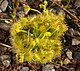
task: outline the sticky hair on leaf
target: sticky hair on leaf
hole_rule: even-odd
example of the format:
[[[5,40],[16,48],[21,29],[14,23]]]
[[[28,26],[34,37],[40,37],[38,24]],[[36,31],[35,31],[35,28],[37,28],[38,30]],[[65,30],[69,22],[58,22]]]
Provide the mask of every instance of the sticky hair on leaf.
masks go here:
[[[61,38],[59,37],[62,37],[64,32],[67,30],[67,26],[64,23],[64,18],[62,14],[61,13],[57,15],[47,10],[47,13],[45,13],[46,11],[41,14],[38,14],[34,16],[36,17],[32,16],[28,16],[27,18],[23,18],[16,23],[12,25],[11,30],[10,34],[11,32],[12,41],[12,45],[16,48],[17,58],[20,62],[24,62],[22,61],[26,60],[30,62],[38,62],[45,63],[51,61],[51,60],[56,58],[56,57],[60,56],[62,47],[61,44]],[[20,54],[20,59],[18,59],[18,57]]]

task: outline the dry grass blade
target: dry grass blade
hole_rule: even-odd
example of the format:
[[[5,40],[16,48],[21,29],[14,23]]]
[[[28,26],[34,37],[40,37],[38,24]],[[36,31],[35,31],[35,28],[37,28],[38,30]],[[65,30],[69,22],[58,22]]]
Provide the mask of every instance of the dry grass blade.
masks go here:
[[[1,43],[0,44],[1,45],[9,48],[13,48],[11,46]]]

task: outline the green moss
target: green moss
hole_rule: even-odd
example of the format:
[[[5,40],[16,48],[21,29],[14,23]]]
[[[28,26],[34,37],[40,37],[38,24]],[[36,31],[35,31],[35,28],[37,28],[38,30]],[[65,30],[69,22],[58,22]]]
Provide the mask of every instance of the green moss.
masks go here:
[[[47,10],[47,13],[44,12],[41,14],[36,15],[32,16],[28,16],[27,18],[23,18],[16,23],[14,24],[13,25],[11,28],[12,43],[15,48],[16,48],[17,57],[17,59],[19,55],[20,57],[19,61],[21,62],[25,61],[23,60],[25,59],[30,62],[38,62],[45,63],[51,61],[54,57],[54,59],[59,56],[60,56],[62,47],[61,44],[61,40],[60,36],[61,38],[63,34],[67,29],[67,27],[64,23],[64,18],[62,14],[61,13],[57,15]]]

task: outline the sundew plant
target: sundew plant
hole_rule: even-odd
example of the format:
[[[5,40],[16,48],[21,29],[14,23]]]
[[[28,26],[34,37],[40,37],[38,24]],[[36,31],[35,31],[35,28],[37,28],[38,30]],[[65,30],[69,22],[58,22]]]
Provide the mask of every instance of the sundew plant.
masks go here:
[[[45,0],[43,6],[41,3],[40,8],[41,6],[44,10],[43,13],[38,12],[40,13],[39,14],[31,15],[27,17],[25,17],[21,19],[16,23],[12,25],[10,33],[11,33],[12,43],[13,47],[15,47],[17,55],[16,53],[16,57],[19,61],[20,62],[24,62],[22,61],[27,60],[29,62],[36,62],[45,63],[51,61],[52,59],[56,59],[55,58],[60,56],[62,47],[61,44],[61,37],[62,37],[64,32],[67,30],[67,26],[64,23],[64,18],[62,14],[61,13],[57,14],[57,15],[53,13],[46,9],[47,2]]]

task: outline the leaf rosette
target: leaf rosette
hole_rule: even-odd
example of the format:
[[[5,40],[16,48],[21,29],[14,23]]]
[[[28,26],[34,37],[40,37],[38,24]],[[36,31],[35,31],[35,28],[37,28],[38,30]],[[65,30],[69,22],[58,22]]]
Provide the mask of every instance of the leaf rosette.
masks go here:
[[[12,43],[13,47],[17,48],[16,49],[17,57],[17,59],[19,55],[20,57],[19,61],[22,62],[25,60],[29,61],[30,62],[38,62],[45,63],[51,61],[51,60],[56,58],[56,57],[60,56],[62,47],[61,44],[61,38],[59,37],[62,37],[64,32],[67,30],[67,26],[64,23],[64,18],[62,14],[60,13],[57,15],[47,10],[48,11],[46,11],[41,14],[34,15],[32,16],[28,16],[27,18],[23,18],[16,23],[12,25],[11,30],[11,31]],[[46,12],[48,13],[45,13]]]

